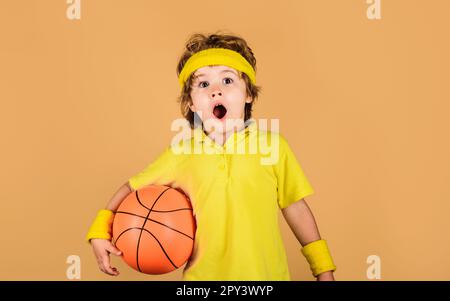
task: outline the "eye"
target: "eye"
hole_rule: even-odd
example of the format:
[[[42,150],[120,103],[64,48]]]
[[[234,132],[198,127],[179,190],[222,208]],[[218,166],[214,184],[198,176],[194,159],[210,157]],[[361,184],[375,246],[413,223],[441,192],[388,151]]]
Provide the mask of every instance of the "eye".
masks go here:
[[[223,78],[225,79],[223,80],[225,84],[229,84],[233,83],[233,79],[232,79],[228,77],[227,78]]]
[[[199,83],[199,87],[204,88],[208,86],[210,84],[208,82],[204,81],[203,81]]]

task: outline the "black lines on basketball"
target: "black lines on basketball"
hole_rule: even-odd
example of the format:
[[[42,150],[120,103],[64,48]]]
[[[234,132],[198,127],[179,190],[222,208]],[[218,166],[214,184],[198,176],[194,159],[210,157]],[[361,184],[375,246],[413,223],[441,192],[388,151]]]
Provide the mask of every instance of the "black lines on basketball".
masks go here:
[[[156,202],[158,199],[155,200],[152,206],[152,208],[149,208],[143,204],[140,200],[138,192],[140,190],[136,190],[135,192],[136,198],[140,205],[145,208],[152,211],[157,212],[173,212],[171,211],[160,211],[154,210],[152,209],[156,203]],[[172,211],[183,210],[193,210],[190,208],[180,208],[182,209],[176,209]],[[169,187],[163,191],[160,195],[160,196],[166,192],[168,190],[174,188]]]
[[[134,216],[145,219],[146,217],[133,213],[121,211],[117,211],[116,215],[117,214],[125,214]]]
[[[149,208],[143,204],[140,200],[138,192],[138,190],[135,191],[136,198],[140,205],[149,210],[151,210],[151,208]]]
[[[114,245],[118,246],[117,245],[117,243],[119,239],[122,235],[130,230],[136,229],[141,230],[141,228],[136,227],[133,227],[126,229],[120,233],[118,237],[115,240]]]
[[[185,193],[177,189],[164,185],[157,185],[151,184],[130,193],[114,212],[112,241],[123,253],[122,259],[131,267],[137,271],[148,274],[163,274],[177,269],[187,262],[192,254],[194,246],[196,226],[193,206]]]
[[[178,268],[173,262],[170,257],[167,253],[165,249],[161,243],[151,232],[146,229],[144,229],[137,227],[132,227],[123,231],[116,240],[115,242],[117,245],[117,242],[122,234],[123,234],[131,230],[137,230],[141,231],[142,230],[146,232],[152,236],[156,241],[159,245],[161,249],[167,258],[170,262],[175,268],[175,269]],[[140,272],[141,271],[139,267],[138,260],[137,263],[138,266]]]
[[[179,208],[181,209],[165,210],[151,210],[151,212],[164,213],[170,213],[178,211],[183,211],[185,210],[190,211],[194,210],[191,208]],[[138,217],[142,217],[142,216],[132,213],[124,211],[118,211],[114,213],[116,213],[129,214],[134,215]]]
[[[187,237],[193,240],[194,238],[180,231],[170,227],[170,226],[167,225],[159,222],[155,220],[151,219],[148,219],[153,222],[161,225],[166,227],[170,229]]]
[[[126,214],[134,216],[148,220],[154,223],[156,223],[174,231],[183,235],[193,240],[194,238],[178,230],[173,228],[168,225],[155,220],[150,218],[139,215],[132,213],[120,211],[119,212],[118,210],[116,214]],[[153,210],[150,212],[159,212],[154,210]],[[176,211],[178,210],[174,210],[172,211]]]
[[[167,210],[152,210],[152,212],[165,213],[169,213],[179,211],[187,210],[191,211],[194,209],[190,208],[179,208],[181,209]]]
[[[140,241],[142,236],[142,232],[145,230],[144,228],[150,214],[153,208],[158,201],[165,192],[172,188],[168,187],[170,188],[167,188],[162,192],[160,194],[153,203],[151,208],[150,208],[148,213],[141,228],[141,232],[140,232],[137,244],[136,255],[136,261],[137,267],[140,272],[142,272],[142,271],[139,265],[139,249]],[[136,196],[139,203],[146,208],[148,208],[147,207],[143,205],[139,198],[138,190],[136,190]],[[154,237],[152,233],[151,235]]]
[[[161,249],[164,253],[167,258],[174,267],[176,269],[178,268],[173,262],[170,257],[165,250],[165,249],[158,239],[149,231],[146,229],[141,229],[144,231],[148,233],[156,240],[159,245]]]

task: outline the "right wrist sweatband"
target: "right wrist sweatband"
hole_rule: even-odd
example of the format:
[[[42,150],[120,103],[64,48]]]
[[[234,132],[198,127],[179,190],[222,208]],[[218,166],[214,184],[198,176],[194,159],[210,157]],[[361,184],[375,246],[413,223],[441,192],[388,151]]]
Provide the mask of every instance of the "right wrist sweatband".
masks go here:
[[[85,239],[88,243],[92,239],[96,238],[100,239],[104,239],[111,240],[111,228],[114,217],[114,213],[111,210],[103,209],[98,211],[97,215],[94,221],[90,227]]]

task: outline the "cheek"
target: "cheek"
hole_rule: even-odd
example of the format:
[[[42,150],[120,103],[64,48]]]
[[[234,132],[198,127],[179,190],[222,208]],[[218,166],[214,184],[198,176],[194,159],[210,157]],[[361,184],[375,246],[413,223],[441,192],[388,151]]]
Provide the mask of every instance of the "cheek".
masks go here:
[[[247,94],[246,85],[244,81],[243,81],[239,83],[239,85],[236,90],[237,95],[239,95],[239,99],[240,99],[245,102],[246,98],[247,98]]]
[[[200,98],[200,94],[196,91],[192,91],[190,95],[191,99],[194,104],[198,104]]]
[[[231,99],[239,108],[241,107],[244,108],[246,101],[247,97],[246,94],[246,90],[239,89],[235,89],[231,95],[230,93]]]
[[[207,104],[207,99],[205,102],[205,97],[200,93],[191,93],[191,97],[192,103],[198,111],[199,110],[201,109],[206,106],[204,105]]]

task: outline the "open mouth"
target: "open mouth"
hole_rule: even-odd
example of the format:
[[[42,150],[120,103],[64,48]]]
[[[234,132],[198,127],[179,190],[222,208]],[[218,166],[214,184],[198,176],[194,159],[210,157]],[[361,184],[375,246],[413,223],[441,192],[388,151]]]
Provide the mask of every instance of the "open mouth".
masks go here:
[[[216,118],[221,119],[226,115],[227,111],[227,109],[222,104],[218,103],[219,104],[216,104],[213,110],[213,113]]]

